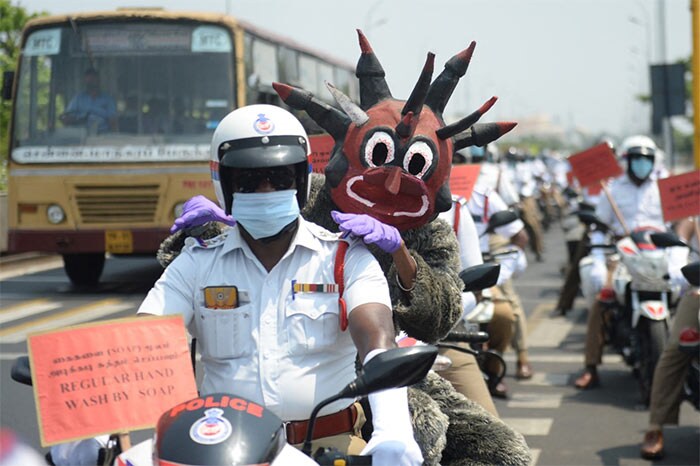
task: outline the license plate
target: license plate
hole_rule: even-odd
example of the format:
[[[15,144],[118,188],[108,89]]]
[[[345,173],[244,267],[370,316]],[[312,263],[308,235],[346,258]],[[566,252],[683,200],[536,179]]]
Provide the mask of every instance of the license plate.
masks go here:
[[[122,254],[128,254],[133,252],[133,236],[131,231],[127,230],[107,230],[105,233],[105,248],[107,253]]]

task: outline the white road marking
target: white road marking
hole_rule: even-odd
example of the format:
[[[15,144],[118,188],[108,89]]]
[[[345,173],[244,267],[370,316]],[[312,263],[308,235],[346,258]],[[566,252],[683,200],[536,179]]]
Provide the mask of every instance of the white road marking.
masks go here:
[[[21,303],[11,306],[0,308],[0,324],[42,313],[59,308],[61,304],[57,302],[52,302],[45,298],[42,298]]]
[[[0,360],[14,360],[21,356],[26,356],[28,355],[25,351],[25,353],[10,352],[0,352]]]
[[[555,373],[535,372],[530,380],[518,380],[518,385],[528,386],[544,386],[559,387],[568,386],[571,373]]]
[[[0,280],[5,280],[9,278],[46,271],[63,267],[63,259],[59,256],[57,257],[53,257],[41,258],[40,260],[30,261],[20,267],[13,264],[3,264],[0,271]],[[67,281],[65,277],[62,280]]]
[[[541,451],[541,449],[531,449],[532,459],[530,466],[536,466],[538,462]]]
[[[575,325],[571,320],[560,320],[548,319],[541,322],[528,336],[529,349],[538,348],[558,348],[566,338]]]
[[[512,408],[525,408],[529,409],[546,408],[555,409],[560,407],[562,402],[563,394],[540,394],[516,392],[511,395],[511,396],[507,403],[507,407]]]
[[[106,299],[49,316],[30,322],[12,327],[8,327],[0,330],[0,344],[9,344],[18,343],[26,340],[28,334],[41,331],[51,330],[79,323],[91,321],[112,314],[131,309],[136,310],[136,304],[115,299]]]
[[[525,436],[545,436],[549,434],[553,422],[553,418],[513,418],[510,417],[502,419],[505,423],[518,432]]]
[[[583,365],[584,357],[583,348],[580,354],[529,354],[528,358],[531,364],[538,363],[561,363],[565,364],[574,363],[579,363]],[[623,361],[621,356],[617,354],[607,354],[603,356],[603,364],[609,364],[622,363]],[[515,366],[516,358],[510,350],[504,357],[504,360],[510,365]],[[535,374],[538,369],[534,366]]]

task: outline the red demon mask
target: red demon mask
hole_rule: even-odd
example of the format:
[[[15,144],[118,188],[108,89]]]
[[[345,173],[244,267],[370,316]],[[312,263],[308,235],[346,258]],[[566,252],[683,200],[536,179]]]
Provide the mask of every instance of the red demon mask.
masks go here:
[[[431,85],[434,55],[429,53],[418,81],[407,101],[395,100],[389,91],[384,71],[365,36],[358,30],[361,54],[356,70],[359,79],[361,105],[357,105],[339,90],[327,83],[329,89],[342,111],[317,99],[309,92],[279,83],[272,84],[280,96],[292,108],[303,110],[333,137],[336,143],[325,171],[333,202],[344,212],[367,214],[402,231],[419,227],[435,218],[439,212],[450,210],[451,195],[448,183],[453,151],[473,145],[482,146],[496,139],[514,127],[515,123],[474,124],[496,102],[494,96],[479,109],[456,123],[446,126],[441,115],[459,80],[466,72],[475,46],[475,42],[447,62],[443,71]]]

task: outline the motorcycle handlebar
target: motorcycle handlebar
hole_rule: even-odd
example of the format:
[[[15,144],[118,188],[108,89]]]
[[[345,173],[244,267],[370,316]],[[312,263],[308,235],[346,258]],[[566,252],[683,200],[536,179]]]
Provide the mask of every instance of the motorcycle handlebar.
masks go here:
[[[476,343],[482,343],[488,341],[490,335],[486,332],[480,331],[474,332],[451,332],[441,341],[448,342],[453,342]]]

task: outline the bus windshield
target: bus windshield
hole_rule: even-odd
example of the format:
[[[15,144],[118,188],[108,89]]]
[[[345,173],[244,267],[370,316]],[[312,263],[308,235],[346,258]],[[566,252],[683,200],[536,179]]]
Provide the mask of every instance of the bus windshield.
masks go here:
[[[143,20],[138,22],[66,23],[33,30],[26,39],[19,68],[11,156],[16,163],[59,163],[197,161],[207,160],[211,135],[221,118],[236,106],[233,49],[233,38],[228,30],[216,25],[192,21],[176,23]]]

